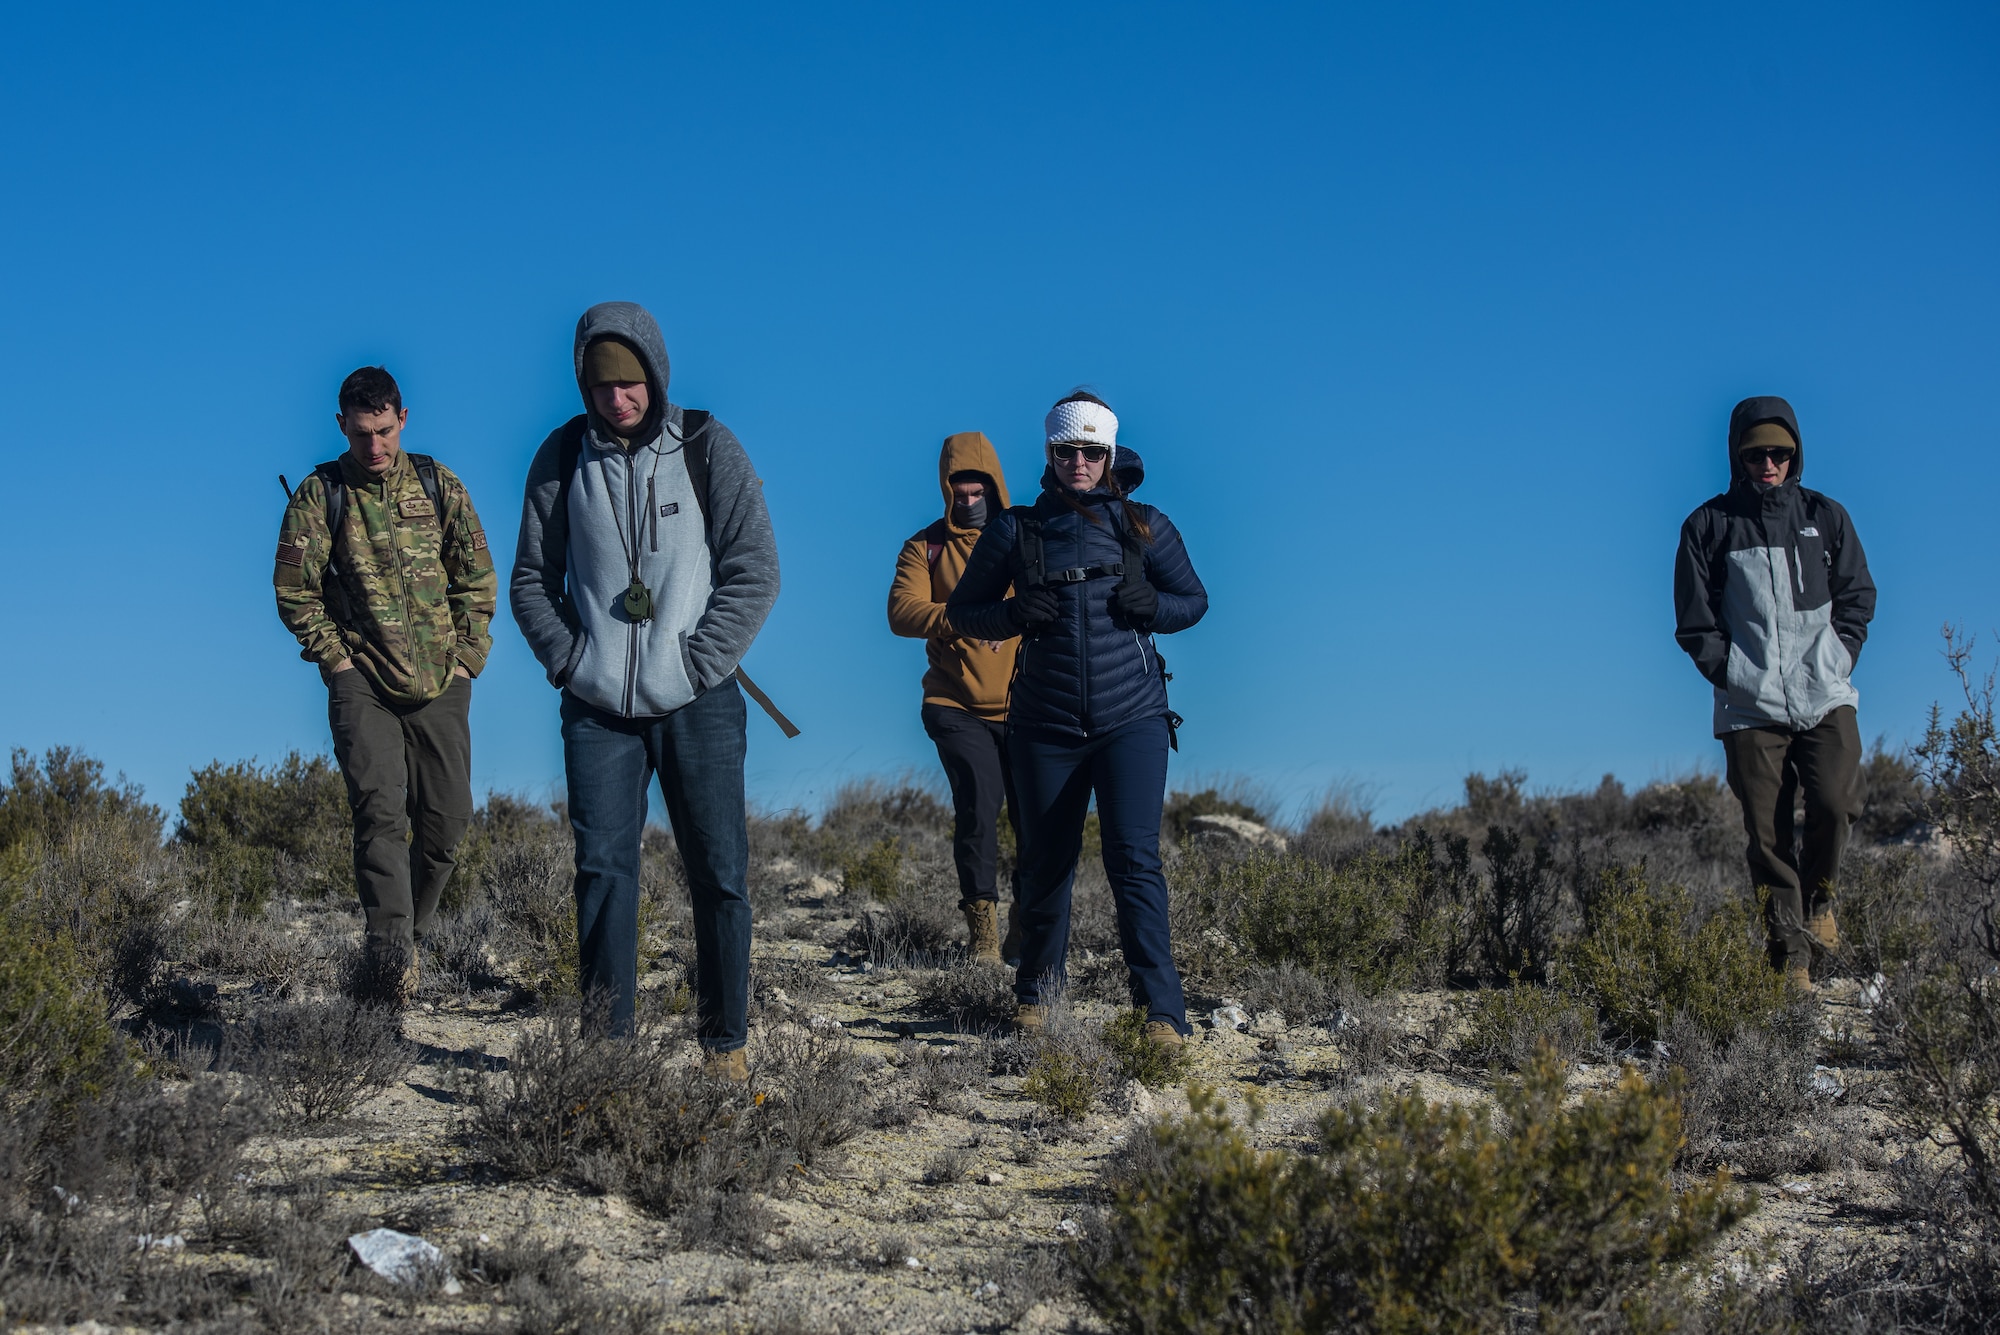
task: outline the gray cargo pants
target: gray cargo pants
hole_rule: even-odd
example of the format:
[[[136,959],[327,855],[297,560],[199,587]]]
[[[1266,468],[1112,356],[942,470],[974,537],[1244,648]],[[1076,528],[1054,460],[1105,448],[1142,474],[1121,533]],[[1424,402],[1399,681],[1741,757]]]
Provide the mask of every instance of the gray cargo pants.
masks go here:
[[[1831,904],[1851,821],[1860,815],[1863,797],[1861,771],[1862,751],[1854,707],[1842,705],[1809,730],[1795,732],[1779,727],[1736,730],[1723,736],[1729,786],[1741,803],[1748,842],[1747,855],[1752,885],[1769,890],[1766,914],[1768,948],[1773,967],[1810,964],[1811,942],[1803,926],[1808,918]],[[1798,838],[1794,813],[1802,792],[1804,811],[1803,840]]]
[[[407,949],[426,932],[455,863],[455,852],[471,820],[469,709],[472,682],[455,674],[444,694],[420,706],[386,702],[360,668],[334,673],[329,686],[329,717],[336,759],[344,777],[354,822],[353,842],[355,875],[370,950]]]

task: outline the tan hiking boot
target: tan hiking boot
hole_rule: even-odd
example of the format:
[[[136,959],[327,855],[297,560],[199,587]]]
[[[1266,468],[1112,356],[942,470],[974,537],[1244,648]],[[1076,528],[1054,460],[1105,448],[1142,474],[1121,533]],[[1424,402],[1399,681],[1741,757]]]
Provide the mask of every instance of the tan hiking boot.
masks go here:
[[[1809,966],[1802,963],[1787,965],[1784,971],[1785,979],[1788,988],[1801,997],[1810,997],[1815,995]]]
[[[745,1085],[749,1080],[746,1049],[739,1048],[726,1053],[708,1052],[704,1055],[702,1073],[706,1078]]]
[[[1018,965],[1021,956],[1022,936],[1018,902],[1008,904],[1006,932],[1000,947],[1000,954],[1003,962],[1009,965]]]
[[[1828,902],[1821,905],[1805,922],[1805,931],[1819,950],[1830,954],[1839,952],[1841,943],[1832,904]]]
[[[417,950],[413,947],[410,952],[406,965],[402,972],[396,991],[396,1000],[398,1005],[406,1007],[414,1003],[418,995],[420,983],[420,976]]]
[[[1148,1020],[1144,1027],[1142,1036],[1150,1044],[1171,1054],[1177,1054],[1184,1050],[1186,1039],[1171,1023],[1159,1020]]]
[[[1018,1004],[1014,1020],[1016,1033],[1025,1036],[1038,1036],[1045,1030],[1047,1019],[1047,1006],[1032,1004]]]
[[[976,900],[961,906],[968,926],[967,954],[972,961],[998,964],[1002,961],[996,903],[988,900]]]

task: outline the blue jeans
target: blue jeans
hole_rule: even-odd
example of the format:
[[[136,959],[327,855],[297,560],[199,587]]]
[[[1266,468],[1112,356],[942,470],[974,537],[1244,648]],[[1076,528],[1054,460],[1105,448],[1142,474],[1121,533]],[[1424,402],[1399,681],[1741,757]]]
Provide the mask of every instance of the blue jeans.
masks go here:
[[[1151,1020],[1163,1020],[1188,1035],[1182,984],[1171,955],[1167,888],[1158,849],[1169,745],[1166,719],[1147,717],[1086,741],[1012,729],[1008,738],[1016,794],[1020,800],[1022,956],[1014,988],[1019,1002],[1039,1004],[1044,986],[1065,980],[1073,885],[1091,793],[1097,794],[1104,866],[1115,903],[1121,948],[1130,974],[1131,996]]]
[[[690,891],[695,937],[698,1034],[704,1047],[717,1053],[740,1049],[747,1041],[748,980],[752,919],[746,884],[748,857],[744,785],[745,705],[733,678],[666,716],[626,719],[605,713],[563,692],[561,713],[570,818],[574,831],[581,988],[586,997],[608,1004],[608,1031],[619,1036],[633,1031],[637,981],[639,875],[649,779],[657,774]]]

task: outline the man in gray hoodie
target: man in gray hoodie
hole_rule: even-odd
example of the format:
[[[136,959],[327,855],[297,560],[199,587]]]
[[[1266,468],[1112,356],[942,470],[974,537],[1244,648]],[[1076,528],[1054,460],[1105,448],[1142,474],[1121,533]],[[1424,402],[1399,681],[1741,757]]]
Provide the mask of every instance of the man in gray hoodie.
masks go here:
[[[741,444],[720,422],[667,401],[669,362],[656,321],[636,303],[612,302],[592,306],[577,324],[572,358],[586,411],[546,437],[531,463],[510,593],[514,617],[550,680],[560,691],[569,816],[574,830],[581,986],[611,1034],[632,1032],[637,985],[639,868],[649,782],[656,773],[690,888],[695,929],[698,1030],[712,1073],[744,1080],[751,911],[745,881],[748,857],[744,790],[745,708],[735,671],[772,607],[780,587],[776,547],[759,481]]]

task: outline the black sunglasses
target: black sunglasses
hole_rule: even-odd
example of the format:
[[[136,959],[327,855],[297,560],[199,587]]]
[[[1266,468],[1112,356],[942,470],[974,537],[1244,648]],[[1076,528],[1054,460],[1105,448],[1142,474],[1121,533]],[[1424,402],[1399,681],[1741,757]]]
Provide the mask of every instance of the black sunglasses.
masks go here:
[[[1791,447],[1761,447],[1743,451],[1741,457],[1751,467],[1760,467],[1768,463],[1785,463],[1791,460],[1795,452]]]
[[[1110,447],[1099,445],[1084,445],[1058,444],[1051,448],[1052,457],[1058,462],[1069,463],[1080,455],[1088,463],[1098,463],[1107,458],[1110,452]]]

